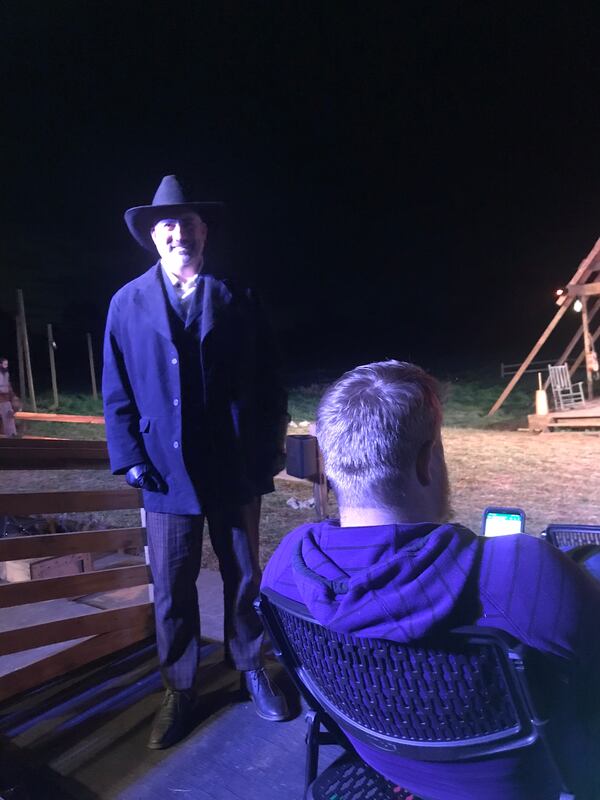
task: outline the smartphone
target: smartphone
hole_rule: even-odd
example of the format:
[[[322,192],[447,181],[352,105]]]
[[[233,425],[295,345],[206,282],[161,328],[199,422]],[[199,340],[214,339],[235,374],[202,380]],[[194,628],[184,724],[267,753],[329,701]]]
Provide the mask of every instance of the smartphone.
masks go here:
[[[524,532],[525,528],[525,513],[521,508],[488,507],[484,511],[483,516],[481,534],[485,536],[499,536]]]

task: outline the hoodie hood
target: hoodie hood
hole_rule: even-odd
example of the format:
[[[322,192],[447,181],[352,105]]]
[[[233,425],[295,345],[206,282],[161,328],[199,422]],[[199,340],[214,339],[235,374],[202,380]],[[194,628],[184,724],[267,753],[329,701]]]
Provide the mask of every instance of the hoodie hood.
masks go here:
[[[438,624],[466,624],[477,618],[479,609],[476,592],[464,591],[473,578],[477,579],[480,545],[477,536],[467,529],[457,525],[401,524],[350,528],[341,526],[334,520],[303,526],[299,533],[294,560],[294,577],[302,600],[316,619],[336,631],[392,639],[399,642],[414,640],[432,633]]]

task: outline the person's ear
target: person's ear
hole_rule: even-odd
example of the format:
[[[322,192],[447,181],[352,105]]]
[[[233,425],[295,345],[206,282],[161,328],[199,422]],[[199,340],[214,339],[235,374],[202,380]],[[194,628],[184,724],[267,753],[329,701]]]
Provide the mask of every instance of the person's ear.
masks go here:
[[[432,479],[432,465],[433,441],[427,441],[421,447],[417,456],[416,463],[416,472],[419,483],[423,486],[430,486]]]
[[[156,226],[153,226],[150,231],[150,234],[153,241],[156,245],[155,227]]]

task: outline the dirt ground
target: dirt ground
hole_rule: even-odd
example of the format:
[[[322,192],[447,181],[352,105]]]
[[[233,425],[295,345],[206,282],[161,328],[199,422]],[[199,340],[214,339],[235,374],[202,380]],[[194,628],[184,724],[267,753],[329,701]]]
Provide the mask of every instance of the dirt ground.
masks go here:
[[[560,432],[538,435],[522,432],[447,428],[443,434],[452,490],[453,518],[476,531],[480,528],[482,511],[488,505],[520,506],[527,513],[527,532],[538,535],[550,522],[600,524],[600,433]],[[265,563],[284,534],[296,526],[314,518],[314,509],[291,509],[286,502],[291,498],[306,500],[312,496],[311,485],[299,482],[277,480],[277,491],[263,499],[261,538],[261,561]],[[0,474],[0,491],[4,492],[107,488],[122,486],[123,479],[102,471],[5,471]],[[114,512],[110,514],[82,515],[84,527],[104,527],[139,524],[136,512]],[[216,560],[205,540],[204,566],[216,568]],[[337,511],[331,495],[331,516]]]

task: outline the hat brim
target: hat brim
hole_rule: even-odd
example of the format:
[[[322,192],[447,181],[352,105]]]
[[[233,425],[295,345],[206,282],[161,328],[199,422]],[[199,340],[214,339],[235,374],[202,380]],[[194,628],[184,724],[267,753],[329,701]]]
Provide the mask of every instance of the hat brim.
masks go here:
[[[222,219],[225,203],[216,201],[214,202],[192,202],[179,204],[140,206],[128,209],[124,215],[126,224],[131,234],[139,244],[150,251],[154,251],[155,247],[151,235],[151,230],[160,220],[181,214],[187,211],[192,211],[199,215],[208,226],[215,226]]]

